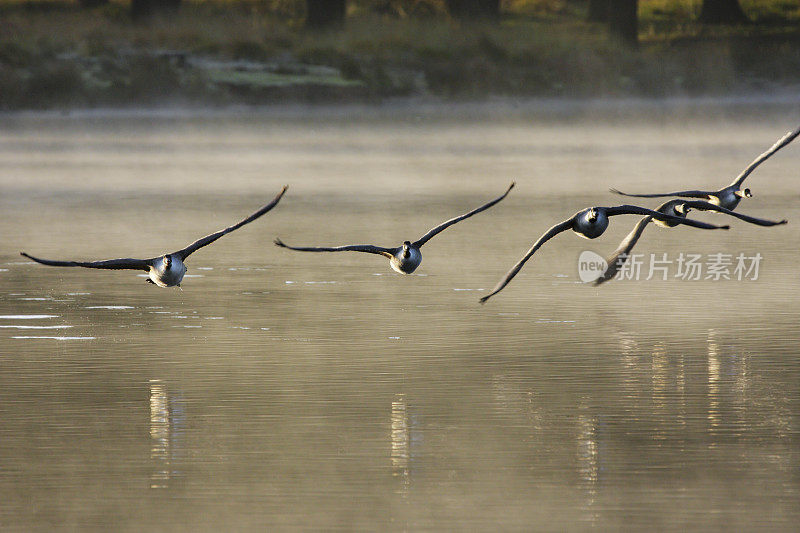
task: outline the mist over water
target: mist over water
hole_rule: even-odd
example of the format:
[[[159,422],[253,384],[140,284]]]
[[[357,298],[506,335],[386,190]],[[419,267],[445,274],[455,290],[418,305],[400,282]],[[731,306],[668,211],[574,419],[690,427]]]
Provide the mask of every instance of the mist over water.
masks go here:
[[[0,130],[0,346],[0,445],[5,467],[0,480],[0,522],[3,530],[384,530],[793,529],[799,518],[800,356],[797,349],[800,144],[786,147],[747,178],[754,195],[736,210],[757,217],[790,220],[787,226],[764,228],[693,211],[694,218],[731,225],[730,231],[648,228],[635,250],[643,254],[762,254],[758,279],[700,280],[667,279],[613,280],[599,287],[582,284],[577,259],[585,249],[607,257],[638,219],[615,216],[603,237],[589,241],[566,232],[545,245],[505,290],[480,307],[482,297],[548,228],[590,205],[659,205],[659,199],[636,202],[606,193],[609,186],[636,193],[721,187],[800,120],[796,104],[731,102],[630,107],[623,114],[605,104],[543,110],[507,102],[495,107],[302,109],[257,112],[20,114],[4,116]],[[182,290],[150,286],[138,272],[44,267],[19,257],[19,250],[54,260],[147,257],[174,250],[246,216],[271,199],[284,183],[291,187],[273,212],[190,256]],[[384,257],[356,253],[310,254],[276,248],[275,236],[292,245],[398,244],[418,238],[435,225],[499,196],[513,179],[518,185],[503,202],[442,232],[423,247],[423,262],[411,277],[395,274]]]

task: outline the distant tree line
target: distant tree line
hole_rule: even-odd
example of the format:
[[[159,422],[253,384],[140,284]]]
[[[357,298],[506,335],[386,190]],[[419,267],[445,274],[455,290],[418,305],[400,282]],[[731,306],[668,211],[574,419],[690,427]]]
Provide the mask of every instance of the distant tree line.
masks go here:
[[[630,44],[636,43],[638,30],[638,0],[588,0],[588,20],[607,24],[609,31]],[[346,0],[306,0],[307,16],[307,26],[314,28],[321,28],[340,25],[344,22],[346,11]],[[449,14],[456,19],[484,19],[489,20],[499,18],[501,11],[501,0],[444,0],[444,4]],[[744,23],[748,20],[741,7],[738,0],[703,0],[699,21],[708,24]]]
[[[177,12],[182,0],[131,0],[130,10],[131,14],[134,19],[144,19],[149,18],[159,13],[170,14]],[[78,0],[83,7],[90,8],[95,8],[109,3],[109,0]]]
[[[638,26],[638,0],[588,0],[588,20],[607,24],[609,31],[629,43],[637,42]],[[307,14],[307,26],[315,28],[320,28],[343,24],[346,12],[346,0],[306,0]],[[501,0],[444,0],[444,5],[451,16],[458,19],[497,19],[501,12]],[[699,21],[703,23],[714,24],[744,23],[748,21],[740,5],[738,0],[703,0]]]
[[[482,18],[489,19],[499,17],[501,4],[500,0],[446,0],[445,4],[449,14],[454,17],[464,19],[473,19]]]
[[[588,11],[588,18],[592,21],[606,23],[611,33],[616,35],[628,43],[633,43],[637,42],[638,24],[638,0],[589,0]],[[699,18],[699,22],[707,24],[732,24],[749,22],[741,7],[738,0],[703,0]]]
[[[610,32],[630,44],[636,44],[638,29],[638,0],[588,0],[588,20],[606,24]],[[306,12],[306,27],[317,30],[342,26],[346,18],[347,0],[305,0]],[[479,19],[490,20],[499,18],[501,11],[501,0],[443,0],[443,4],[450,16],[462,20]],[[727,24],[744,23],[748,20],[740,5],[738,0],[703,0],[699,18],[700,22],[710,24]],[[131,15],[136,19],[146,19],[158,14],[168,15],[177,12],[182,0],[131,0]],[[78,0],[84,7],[92,8],[107,4],[110,0]],[[415,1],[407,0],[407,4]]]
[[[638,39],[638,0],[589,0],[588,13],[588,18],[592,21],[606,23],[611,33],[617,35],[624,41],[630,44],[636,43]]]

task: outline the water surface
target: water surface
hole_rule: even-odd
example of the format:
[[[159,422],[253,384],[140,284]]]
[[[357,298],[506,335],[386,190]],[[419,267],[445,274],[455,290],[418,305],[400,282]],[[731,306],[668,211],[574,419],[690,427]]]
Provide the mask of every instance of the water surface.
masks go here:
[[[481,307],[477,302],[547,228],[586,206],[625,203],[605,190],[720,188],[800,119],[796,106],[772,107],[766,113],[700,105],[618,117],[613,110],[584,108],[586,115],[482,108],[442,112],[359,108],[278,113],[9,115],[0,128],[0,344],[0,446],[4,466],[0,481],[0,525],[3,530],[465,530],[665,529],[792,530],[800,517],[800,359],[798,352],[799,145],[789,145],[748,179],[755,198],[741,202],[740,212],[791,221],[786,227],[760,228],[732,220],[730,232],[648,228],[637,251],[675,259],[682,253],[762,255],[757,279],[680,280],[672,263],[667,280],[613,281],[598,288],[579,283],[577,260],[584,249],[609,254],[637,219],[618,216],[604,236],[591,242],[566,233],[546,245],[503,292]],[[243,217],[273,197],[285,182],[291,188],[274,212],[191,256],[182,290],[152,287],[138,273],[50,268],[24,261],[18,251],[54,258],[148,257],[175,249]],[[424,262],[413,276],[399,276],[382,257],[363,254],[303,254],[273,247],[274,236],[297,245],[367,243],[387,246],[418,238],[432,226],[500,195],[512,179],[518,185],[503,203],[447,230],[423,247]],[[719,223],[722,217],[700,213],[699,218]]]

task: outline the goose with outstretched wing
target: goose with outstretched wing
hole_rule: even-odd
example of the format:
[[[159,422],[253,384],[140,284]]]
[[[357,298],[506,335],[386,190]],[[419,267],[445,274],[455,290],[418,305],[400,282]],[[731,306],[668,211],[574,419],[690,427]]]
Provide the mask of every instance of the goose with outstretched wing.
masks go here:
[[[485,204],[468,212],[448,220],[438,225],[414,242],[406,241],[399,247],[389,248],[371,245],[350,245],[334,247],[305,247],[291,246],[286,244],[277,237],[274,242],[278,246],[297,251],[314,252],[330,252],[353,251],[381,255],[389,258],[391,268],[401,274],[412,274],[420,264],[422,259],[420,248],[432,238],[449,227],[459,222],[491,207],[503,200],[515,185],[513,181],[503,195]]]
[[[731,184],[717,191],[693,190],[678,191],[669,193],[643,194],[634,194],[622,192],[613,188],[609,191],[623,196],[645,198],[668,197],[672,196],[705,199],[710,202],[730,210],[735,210],[742,198],[751,198],[752,194],[749,188],[742,188],[743,181],[761,164],[800,135],[800,126],[793,131],[789,132],[780,139],[771,147],[750,163],[737,177]]]
[[[606,261],[606,269],[600,277],[593,282],[596,286],[613,278],[622,267],[647,226],[651,221],[662,227],[674,227],[679,224],[672,220],[655,220],[650,216],[646,216],[639,221]],[[775,221],[757,218],[734,212],[709,202],[703,201],[672,199],[657,207],[656,211],[684,219],[691,209],[706,211],[714,211],[738,218],[749,223],[766,227],[786,224],[788,220]]]
[[[691,219],[678,217],[636,206],[628,205],[622,205],[613,207],[591,207],[580,211],[568,219],[552,227],[539,238],[522,258],[498,283],[488,295],[481,298],[479,302],[484,303],[491,297],[499,292],[512,280],[525,264],[543,244],[560,233],[571,229],[579,236],[590,239],[596,238],[603,234],[609,225],[609,218],[613,216],[629,214],[649,216],[662,221],[671,221],[677,224],[683,224],[703,229],[729,229],[729,226],[719,226],[698,221]]]
[[[257,219],[276,206],[289,186],[285,186],[272,201],[241,221],[224,229],[201,238],[181,250],[148,259],[140,259],[126,258],[87,262],[81,261],[66,261],[42,259],[21,251],[21,255],[41,264],[51,266],[122,270],[139,270],[149,272],[147,281],[161,287],[179,286],[187,270],[184,263],[187,257],[199,249],[212,243],[221,237]]]

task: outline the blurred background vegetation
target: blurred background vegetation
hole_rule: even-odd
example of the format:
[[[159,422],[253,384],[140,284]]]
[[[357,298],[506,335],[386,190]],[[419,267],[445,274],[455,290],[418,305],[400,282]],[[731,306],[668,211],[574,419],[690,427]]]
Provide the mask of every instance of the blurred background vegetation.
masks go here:
[[[402,96],[439,98],[532,97],[581,97],[735,95],[797,93],[800,81],[800,0],[207,0],[26,0],[0,0],[0,109],[53,107],[252,103],[363,100]]]

